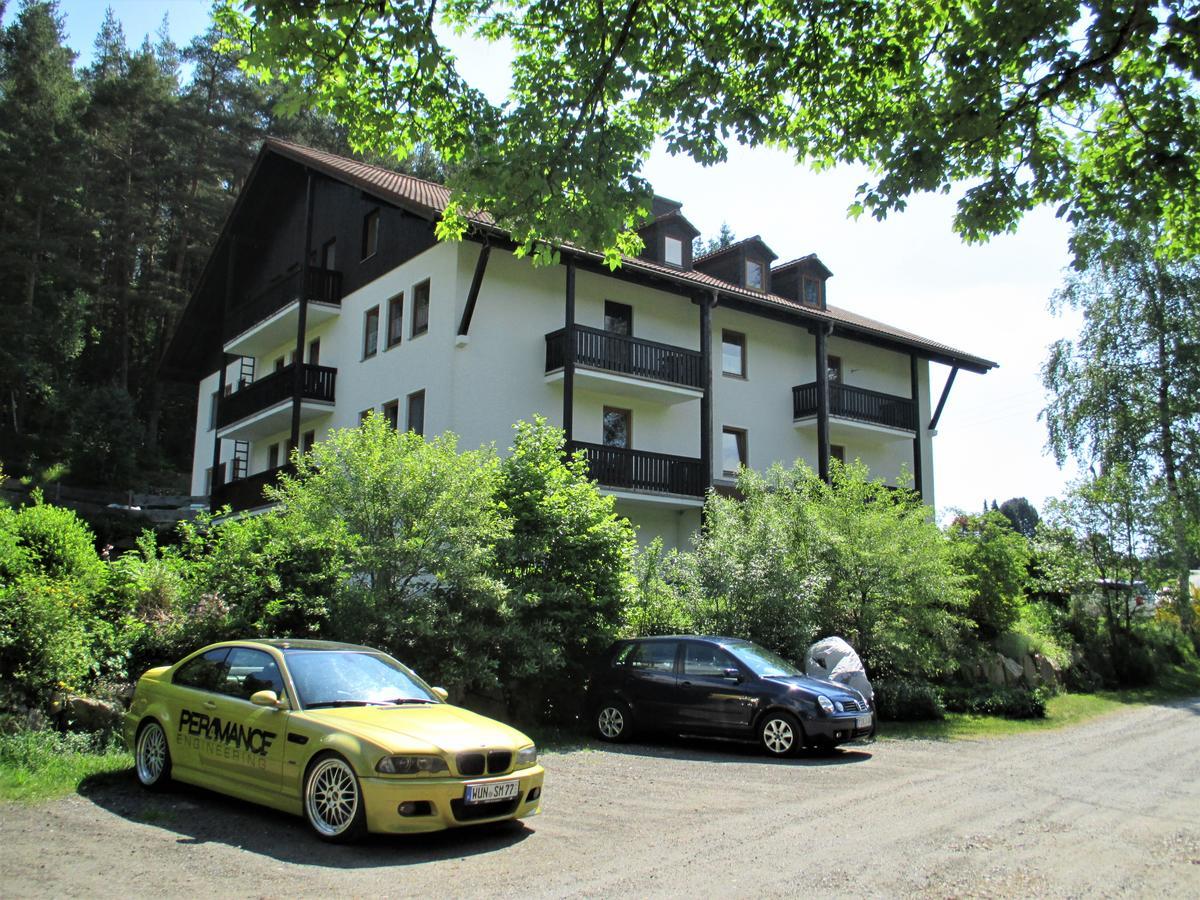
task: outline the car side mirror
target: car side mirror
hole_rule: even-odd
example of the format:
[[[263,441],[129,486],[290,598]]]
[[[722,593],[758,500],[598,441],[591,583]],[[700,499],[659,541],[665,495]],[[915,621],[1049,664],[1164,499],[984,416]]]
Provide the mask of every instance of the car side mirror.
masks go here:
[[[445,688],[434,686],[431,691],[443,702],[448,701],[449,693]]]
[[[742,678],[740,670],[733,667],[723,669],[723,677],[732,680],[736,683],[741,682]]]
[[[249,698],[251,703],[257,706],[268,707],[279,709],[286,709],[287,705],[286,701],[280,699],[275,691],[267,689],[256,692]]]

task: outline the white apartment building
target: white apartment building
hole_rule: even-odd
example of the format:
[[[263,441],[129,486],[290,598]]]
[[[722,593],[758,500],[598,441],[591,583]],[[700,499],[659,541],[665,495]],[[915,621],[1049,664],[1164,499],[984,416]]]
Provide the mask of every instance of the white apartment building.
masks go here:
[[[512,423],[541,413],[586,452],[593,477],[638,528],[641,541],[660,535],[668,546],[684,546],[697,526],[707,490],[731,490],[737,469],[805,460],[825,476],[831,458],[860,459],[890,484],[910,477],[929,505],[934,503],[932,437],[953,377],[960,369],[983,374],[996,364],[826,303],[827,268],[813,255],[782,264],[758,236],[693,260],[691,239],[698,233],[675,202],[656,197],[642,255],[610,273],[598,254],[563,249],[561,265],[538,268],[511,255],[512,241],[486,217],[478,217],[463,242],[438,243],[433,231],[448,198],[441,185],[273,139],[265,144],[213,251],[168,353],[163,375],[199,385],[192,490],[241,511],[264,505],[261,490],[287,462],[291,446],[307,447],[334,428],[355,426],[369,409],[422,433],[456,432],[463,447],[509,444]],[[930,404],[930,362],[951,367],[938,403]]]

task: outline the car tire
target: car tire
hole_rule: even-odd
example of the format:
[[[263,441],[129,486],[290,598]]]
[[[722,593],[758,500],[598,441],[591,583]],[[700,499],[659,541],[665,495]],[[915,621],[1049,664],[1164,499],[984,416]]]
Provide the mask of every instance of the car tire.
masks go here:
[[[148,719],[140,726],[135,743],[135,773],[140,784],[147,790],[156,791],[163,791],[171,784],[171,758],[165,731],[156,719]]]
[[[797,719],[789,713],[782,711],[769,711],[761,720],[758,727],[759,743],[768,754],[775,757],[786,757],[794,755],[804,746],[804,733]]]
[[[366,832],[366,815],[362,791],[358,779],[349,763],[341,756],[331,751],[316,756],[310,764],[304,780],[303,803],[305,819],[318,838],[331,843],[347,843],[360,839]]]
[[[628,706],[619,700],[611,699],[603,702],[597,707],[593,719],[595,732],[600,739],[609,742],[623,742],[629,740],[633,731],[633,719],[632,714]]]

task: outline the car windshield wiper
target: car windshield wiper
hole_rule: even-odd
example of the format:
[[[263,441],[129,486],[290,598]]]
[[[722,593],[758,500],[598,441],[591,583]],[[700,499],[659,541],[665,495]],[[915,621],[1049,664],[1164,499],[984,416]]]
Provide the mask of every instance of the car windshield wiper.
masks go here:
[[[431,704],[436,702],[436,701],[424,698],[404,697],[400,697],[387,702],[395,705],[414,704]]]
[[[360,706],[382,706],[391,705],[390,701],[347,700],[337,700],[335,701],[326,701],[306,704],[306,709],[323,708],[353,707]]]

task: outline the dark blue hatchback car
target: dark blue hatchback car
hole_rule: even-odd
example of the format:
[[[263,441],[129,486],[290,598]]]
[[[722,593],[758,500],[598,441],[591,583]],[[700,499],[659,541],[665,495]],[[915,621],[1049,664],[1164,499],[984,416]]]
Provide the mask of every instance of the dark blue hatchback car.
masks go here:
[[[750,642],[733,638],[705,636],[665,636],[618,641],[608,650],[592,674],[588,690],[588,714],[597,736],[608,741],[626,741],[637,730],[756,739],[770,755],[787,756],[806,746],[827,747],[874,735],[876,714],[865,696],[842,684],[810,678],[783,658]]]

